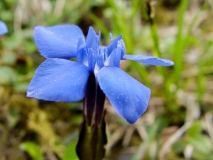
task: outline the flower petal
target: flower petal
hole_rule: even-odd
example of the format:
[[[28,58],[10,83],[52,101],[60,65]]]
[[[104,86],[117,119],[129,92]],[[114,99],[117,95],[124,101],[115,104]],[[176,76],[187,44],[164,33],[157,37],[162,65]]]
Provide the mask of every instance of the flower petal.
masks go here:
[[[119,115],[126,119],[129,123],[133,123],[144,113],[147,108],[149,99],[150,99],[150,93],[151,93],[150,89],[143,85],[139,82],[130,76],[119,68],[115,67],[104,67],[98,72],[97,76],[100,87],[108,98],[110,102],[115,109]]]
[[[2,21],[0,21],[0,35],[2,35],[6,33],[7,33],[8,29],[7,31],[7,27],[6,24]]]
[[[79,63],[81,63],[87,66],[88,66],[88,57],[86,53],[87,53],[87,51],[85,47],[86,44],[84,42],[82,38],[79,38],[77,52],[76,56]]]
[[[111,66],[120,67],[120,61],[122,56],[122,52],[121,48],[116,48],[116,50],[115,48],[104,63],[105,66]]]
[[[107,56],[108,56],[112,53],[114,49],[119,48],[121,49],[122,53],[122,58],[126,50],[125,44],[122,39],[122,35],[120,35],[115,39],[111,40],[111,41],[107,48]]]
[[[173,62],[169,60],[159,58],[150,56],[134,55],[123,55],[125,56],[121,59],[126,60],[133,60],[138,62],[147,64],[151,65],[164,66],[170,66],[174,65],[174,62]]]
[[[91,72],[93,72],[95,67],[97,63],[100,59],[98,58],[100,57],[99,54],[100,35],[100,33],[99,31],[99,35],[97,35],[93,28],[94,27],[89,27],[89,29],[86,40],[86,44],[84,49],[78,50],[78,52],[80,51],[82,52],[81,55],[86,55],[84,56],[88,57],[83,59],[88,59],[88,66]]]
[[[67,59],[72,58],[76,56],[78,40],[80,38],[84,39],[84,36],[82,32],[78,26],[72,25],[58,25],[56,26],[49,27],[39,26],[35,27],[34,32],[34,36],[35,42],[38,48],[40,53],[46,58],[63,58]]]
[[[98,54],[98,52],[100,41],[100,32],[99,35],[97,35],[93,28],[94,27],[89,27],[89,29],[86,40],[86,45],[87,49],[89,49],[93,51],[94,53]]]
[[[39,99],[47,100],[52,101],[60,101],[71,102],[80,100],[84,97],[85,91],[86,86],[89,74],[88,68],[82,64],[62,59],[58,59],[54,58],[56,59],[47,59],[40,65],[36,71],[35,75],[30,84],[27,93],[27,97],[33,97]]]

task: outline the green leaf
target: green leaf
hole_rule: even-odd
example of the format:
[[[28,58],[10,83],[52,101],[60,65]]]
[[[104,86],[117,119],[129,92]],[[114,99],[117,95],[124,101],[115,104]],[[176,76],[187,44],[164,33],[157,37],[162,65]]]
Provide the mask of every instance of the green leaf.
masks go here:
[[[29,83],[27,82],[19,82],[21,83],[16,83],[14,87],[14,88],[16,91],[25,93],[28,87]]]
[[[96,125],[88,126],[87,122],[84,119],[80,133],[79,139],[76,150],[77,152],[78,157],[82,160],[102,160],[105,154],[105,150],[104,146],[105,146],[107,142],[106,131],[106,124],[103,119],[102,123],[101,121],[101,125]]]
[[[33,159],[34,160],[41,160],[42,158],[42,153],[39,147],[36,143],[29,141],[25,141],[27,142],[23,142],[20,146],[20,149],[28,153]]]
[[[200,121],[195,121],[197,122],[194,122],[192,126],[188,129],[187,133],[190,137],[194,137],[198,136],[198,133],[199,135],[202,129],[202,125]]]
[[[77,141],[73,141],[73,142],[69,144],[64,153],[62,160],[79,160],[75,151],[75,146],[76,148]]]
[[[0,78],[1,76],[0,80],[0,84],[12,84],[17,80],[18,76],[18,75],[13,68],[5,66],[1,66],[3,67],[0,67]]]
[[[198,135],[195,137],[188,137],[187,140],[190,144],[192,144],[194,148],[194,152],[192,153],[195,155],[199,155],[201,156],[202,154],[203,158],[206,157],[210,157],[212,154],[212,146],[210,138],[206,136],[202,135]]]

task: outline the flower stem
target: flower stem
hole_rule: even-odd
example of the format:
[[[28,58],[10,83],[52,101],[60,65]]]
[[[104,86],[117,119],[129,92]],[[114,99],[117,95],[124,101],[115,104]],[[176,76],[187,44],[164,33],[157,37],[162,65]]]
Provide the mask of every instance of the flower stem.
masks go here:
[[[93,124],[94,124],[98,125],[101,121],[102,116],[104,108],[105,95],[102,90],[101,90],[97,80],[96,79],[95,75],[92,73],[90,73],[87,85],[85,96],[83,104],[84,115],[89,126],[90,126]]]
[[[105,149],[104,146],[107,142],[107,140],[105,128],[106,125],[104,119],[105,114],[104,109],[104,105],[105,95],[101,89],[95,76],[92,72],[90,75],[88,81],[84,100],[83,107],[83,121],[78,143],[76,149],[77,154],[80,160],[99,160],[103,159],[105,153]]]

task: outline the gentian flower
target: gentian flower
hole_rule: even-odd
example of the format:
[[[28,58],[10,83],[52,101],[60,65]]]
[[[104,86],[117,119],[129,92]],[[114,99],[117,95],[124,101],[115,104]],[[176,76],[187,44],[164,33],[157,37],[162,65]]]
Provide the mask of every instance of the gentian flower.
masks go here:
[[[27,91],[27,96],[50,101],[56,101],[73,102],[78,101],[84,98],[89,76],[93,73],[97,82],[100,86],[100,88],[109,100],[111,104],[120,116],[127,120],[129,123],[133,123],[144,113],[147,108],[150,97],[151,90],[130,76],[121,69],[120,68],[120,60],[132,60],[150,65],[169,66],[173,65],[172,61],[149,56],[133,55],[129,55],[125,54],[125,45],[120,34],[116,39],[111,39],[109,46],[100,46],[100,31],[98,35],[91,26],[90,28],[85,42],[84,35],[77,25],[60,25],[49,27],[39,26],[35,27],[34,34],[35,42],[40,52],[46,59],[37,69]],[[78,62],[69,59],[76,58]]]
[[[2,21],[0,21],[0,35],[2,35],[6,33],[7,33],[8,29],[7,31],[7,27],[6,24]]]

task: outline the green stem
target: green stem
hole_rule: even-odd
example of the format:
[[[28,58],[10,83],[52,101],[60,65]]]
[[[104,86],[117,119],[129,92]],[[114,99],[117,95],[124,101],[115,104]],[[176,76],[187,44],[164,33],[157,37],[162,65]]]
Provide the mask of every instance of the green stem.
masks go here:
[[[83,117],[84,117],[81,129],[78,143],[76,149],[77,154],[80,160],[99,160],[103,159],[105,154],[105,150],[104,146],[106,145],[107,141],[106,130],[105,132],[106,125],[104,119],[105,114],[104,109],[104,105],[105,95],[101,89],[96,79],[95,75],[92,72],[89,77],[83,105]]]

